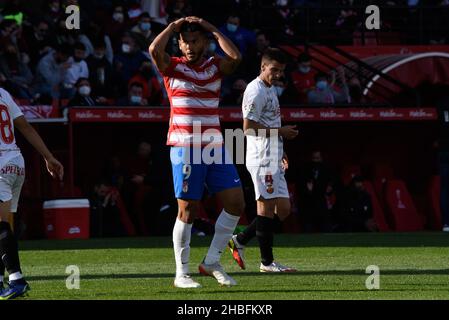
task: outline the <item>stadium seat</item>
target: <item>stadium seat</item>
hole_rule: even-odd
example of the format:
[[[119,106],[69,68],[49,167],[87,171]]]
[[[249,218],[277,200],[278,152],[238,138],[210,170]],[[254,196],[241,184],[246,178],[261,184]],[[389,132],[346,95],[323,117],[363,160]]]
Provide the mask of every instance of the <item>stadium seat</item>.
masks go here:
[[[408,190],[404,182],[400,180],[392,180],[386,182],[385,189],[385,198],[388,212],[394,225],[394,231],[407,232],[418,231],[423,230],[424,226],[423,217],[418,213]]]
[[[370,194],[373,208],[373,216],[376,222],[380,232],[386,232],[390,231],[390,228],[387,223],[385,217],[384,211],[379,201],[373,186],[371,182],[365,180],[364,184],[365,190]]]
[[[435,230],[442,230],[442,220],[440,204],[440,177],[436,175],[431,177],[428,190],[429,208],[430,227]]]

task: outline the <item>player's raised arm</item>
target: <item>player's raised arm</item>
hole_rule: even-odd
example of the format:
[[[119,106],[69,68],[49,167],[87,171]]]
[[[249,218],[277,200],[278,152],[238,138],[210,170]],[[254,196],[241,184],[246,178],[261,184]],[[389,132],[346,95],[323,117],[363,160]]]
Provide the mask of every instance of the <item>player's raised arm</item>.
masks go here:
[[[47,147],[42,139],[36,131],[28,122],[23,115],[14,120],[14,125],[23,135],[26,139],[44,158],[46,162],[47,169],[53,178],[58,178],[61,180],[63,179],[64,169],[62,165],[52,154]]]
[[[186,20],[182,18],[171,23],[154,39],[149,48],[149,52],[154,63],[162,74],[168,67],[170,63],[170,56],[164,51],[173,32],[179,32],[182,25]]]
[[[206,31],[211,32],[214,37],[223,51],[226,55],[226,57],[220,61],[220,70],[224,75],[232,74],[236,70],[242,59],[241,53],[231,40],[221,33],[216,27],[205,20],[197,17],[187,17],[186,21],[200,24]]]

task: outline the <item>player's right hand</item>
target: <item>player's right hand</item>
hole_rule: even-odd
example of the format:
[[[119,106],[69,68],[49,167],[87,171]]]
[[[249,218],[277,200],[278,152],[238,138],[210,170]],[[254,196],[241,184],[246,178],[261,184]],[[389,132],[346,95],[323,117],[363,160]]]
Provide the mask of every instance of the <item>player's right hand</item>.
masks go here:
[[[296,129],[297,127],[296,125],[292,126],[293,125],[286,125],[288,126],[281,127],[279,130],[280,135],[288,140],[291,140],[297,137],[299,133],[300,132]]]
[[[57,159],[53,158],[47,158],[49,159],[45,159],[48,172],[50,173],[52,177],[56,179],[57,178],[62,181],[63,180],[64,170],[63,166]]]
[[[173,30],[178,33],[180,32],[181,27],[186,20],[185,18],[181,18],[177,20],[173,22],[172,21],[172,26],[173,24],[174,28]]]

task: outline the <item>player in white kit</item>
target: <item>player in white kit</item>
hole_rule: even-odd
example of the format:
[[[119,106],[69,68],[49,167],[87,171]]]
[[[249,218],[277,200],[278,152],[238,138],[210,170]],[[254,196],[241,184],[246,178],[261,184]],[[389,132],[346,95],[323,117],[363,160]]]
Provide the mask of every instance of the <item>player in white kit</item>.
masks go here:
[[[244,247],[255,235],[258,239],[261,255],[260,272],[291,272],[296,270],[289,267],[284,266],[274,261],[272,248],[273,244],[274,221],[275,213],[282,222],[290,213],[290,204],[288,187],[284,175],[288,165],[288,160],[283,148],[283,139],[293,139],[299,134],[295,126],[282,126],[280,107],[276,91],[273,86],[273,82],[280,79],[283,75],[286,65],[286,56],[278,49],[270,48],[263,54],[260,75],[247,86],[244,94],[242,106],[245,134],[247,138],[246,166],[252,178],[257,202],[257,217],[242,233],[233,236],[229,243],[230,248],[234,258],[241,268],[245,270]]]
[[[0,299],[12,299],[23,295],[30,289],[28,284],[24,279],[22,274],[18,252],[18,244],[9,224],[9,218],[10,214],[17,212],[18,203],[21,190],[25,177],[25,165],[23,157],[19,149],[16,144],[14,128],[17,128],[22,134],[44,158],[46,162],[47,169],[54,178],[63,179],[63,167],[59,161],[55,159],[33,127],[26,120],[21,111],[8,92],[0,88]],[[3,287],[5,267],[9,274],[9,281],[7,289]]]

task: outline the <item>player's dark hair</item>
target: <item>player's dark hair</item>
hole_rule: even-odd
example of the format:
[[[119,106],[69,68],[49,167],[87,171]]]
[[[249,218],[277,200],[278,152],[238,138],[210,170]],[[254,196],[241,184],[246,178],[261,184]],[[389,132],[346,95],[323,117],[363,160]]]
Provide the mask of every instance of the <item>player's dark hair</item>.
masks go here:
[[[194,22],[195,23],[189,22],[184,22],[181,27],[179,35],[180,34],[187,32],[199,32],[204,35],[206,34],[206,32],[204,28],[199,24]]]
[[[266,49],[262,57],[262,61],[275,61],[281,64],[287,64],[287,58],[286,56],[280,49],[276,48],[269,48],[267,49]]]

